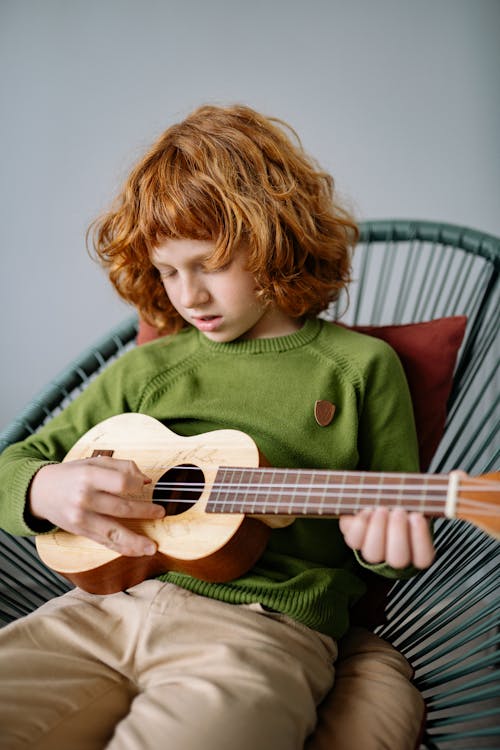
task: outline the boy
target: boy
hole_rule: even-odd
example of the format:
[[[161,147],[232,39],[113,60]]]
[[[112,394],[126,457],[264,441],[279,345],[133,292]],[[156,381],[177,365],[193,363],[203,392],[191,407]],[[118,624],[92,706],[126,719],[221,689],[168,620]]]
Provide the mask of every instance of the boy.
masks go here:
[[[417,450],[409,393],[397,356],[384,344],[317,318],[348,282],[351,250],[358,235],[353,219],[337,202],[332,178],[320,170],[285,133],[281,125],[247,108],[206,106],[167,130],[131,173],[113,208],[94,227],[94,246],[118,292],[166,336],[127,354],[106,370],[68,409],[32,438],[6,450],[1,459],[1,524],[13,534],[37,533],[57,527],[91,538],[127,557],[155,554],[155,543],[130,528],[121,519],[160,519],[165,510],[139,497],[148,478],[132,462],[102,457],[59,463],[76,440],[102,419],[124,412],[151,414],[181,436],[197,435],[226,427],[249,433],[272,466],[373,471],[418,471]],[[205,748],[301,748],[314,727],[317,706],[333,684],[336,642],[349,628],[349,609],[365,590],[358,571],[364,566],[392,578],[431,564],[433,549],[427,522],[421,515],[378,509],[335,520],[298,519],[289,527],[273,530],[267,549],[251,570],[229,583],[210,583],[172,570],[111,597],[90,595],[77,589],[2,631],[6,747],[56,747],[56,740],[73,747],[144,748],[172,747],[182,750],[202,741]]]

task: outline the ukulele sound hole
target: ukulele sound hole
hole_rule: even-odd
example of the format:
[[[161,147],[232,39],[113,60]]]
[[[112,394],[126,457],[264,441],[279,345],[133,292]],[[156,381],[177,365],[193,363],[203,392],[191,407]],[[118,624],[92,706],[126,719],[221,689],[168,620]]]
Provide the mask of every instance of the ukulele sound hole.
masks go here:
[[[199,467],[189,464],[173,467],[161,476],[154,489],[152,498],[153,502],[164,507],[167,515],[171,516],[183,513],[195,504],[203,492],[205,480],[203,473]]]

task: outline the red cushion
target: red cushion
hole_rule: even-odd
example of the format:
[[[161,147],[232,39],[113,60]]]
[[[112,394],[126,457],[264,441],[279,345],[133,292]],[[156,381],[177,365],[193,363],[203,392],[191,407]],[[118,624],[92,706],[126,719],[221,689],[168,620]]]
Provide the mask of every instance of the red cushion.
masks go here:
[[[401,325],[379,326],[354,326],[359,331],[383,339],[396,351],[402,363],[407,379],[412,399],[419,445],[420,467],[423,472],[427,469],[443,435],[447,412],[447,403],[453,383],[453,377],[457,356],[464,337],[467,320],[466,316],[456,316],[424,322]]]
[[[384,340],[396,351],[402,363],[408,382],[414,409],[419,448],[421,470],[426,471],[444,432],[447,402],[450,394],[457,355],[464,337],[467,320],[465,316],[455,316],[425,322],[384,326],[353,326],[353,329]],[[159,337],[155,328],[141,321],[137,339],[138,345]]]
[[[139,328],[137,338],[136,340],[138,345],[140,345],[148,342],[154,340],[159,337],[157,329],[151,325],[147,323],[140,319],[139,324]]]

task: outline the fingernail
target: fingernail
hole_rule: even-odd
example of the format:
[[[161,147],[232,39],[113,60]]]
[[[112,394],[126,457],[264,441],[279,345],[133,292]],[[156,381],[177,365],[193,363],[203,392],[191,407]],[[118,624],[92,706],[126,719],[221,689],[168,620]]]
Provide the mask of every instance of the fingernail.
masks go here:
[[[401,516],[405,515],[405,512],[403,508],[399,507],[395,507],[391,509],[391,513],[392,515]]]
[[[145,546],[144,550],[144,554],[147,555],[154,555],[156,552],[156,546],[153,544],[149,544]]]

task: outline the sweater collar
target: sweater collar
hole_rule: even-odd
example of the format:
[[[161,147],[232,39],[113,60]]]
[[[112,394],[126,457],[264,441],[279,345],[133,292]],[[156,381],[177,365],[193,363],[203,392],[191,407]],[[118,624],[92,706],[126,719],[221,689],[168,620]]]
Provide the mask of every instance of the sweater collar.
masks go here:
[[[306,320],[302,328],[290,334],[282,336],[267,338],[261,338],[246,340],[239,340],[228,342],[214,342],[195,329],[200,345],[214,352],[234,355],[237,354],[255,354],[284,352],[298,348],[311,342],[319,333],[322,323],[320,319],[314,318]]]

